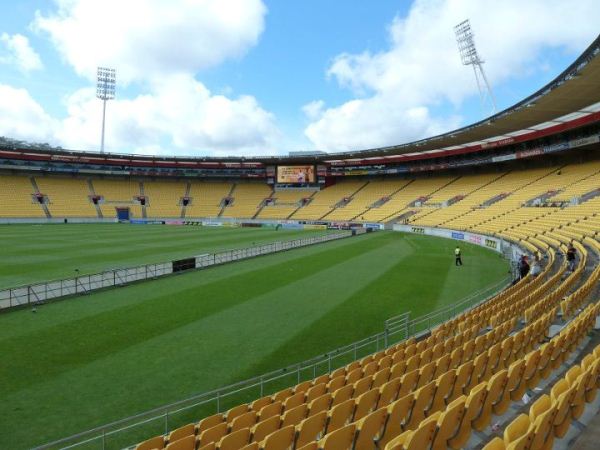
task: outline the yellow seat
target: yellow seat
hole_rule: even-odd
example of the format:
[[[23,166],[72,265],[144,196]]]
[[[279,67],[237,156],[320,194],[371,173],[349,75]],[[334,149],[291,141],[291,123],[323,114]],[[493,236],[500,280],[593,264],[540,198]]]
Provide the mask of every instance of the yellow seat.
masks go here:
[[[257,421],[257,415],[255,411],[249,411],[237,417],[230,422],[230,432],[234,432],[244,428],[249,428],[253,426]]]
[[[401,382],[400,378],[396,378],[387,382],[379,388],[380,392],[377,408],[385,407],[397,399],[398,393],[400,386]]]
[[[249,443],[251,435],[251,432],[249,428],[245,428],[232,432],[222,438],[217,446],[219,450],[237,450]]]
[[[390,375],[391,371],[389,367],[385,367],[377,372],[373,375],[373,379],[372,388],[378,388],[388,382]]]
[[[271,396],[267,396],[258,399],[254,401],[250,404],[250,409],[255,411],[258,413],[264,407],[272,403],[273,403],[273,399]]]
[[[554,419],[554,435],[559,438],[563,438],[571,424],[571,406],[575,391],[575,387],[569,387],[567,382],[563,379],[561,379],[555,384],[551,390],[551,398],[556,404],[557,412]]]
[[[379,397],[379,389],[373,389],[364,393],[357,397],[355,401],[356,405],[353,418],[353,422],[361,419],[371,412],[374,411],[377,406],[378,401]]]
[[[260,444],[260,448],[263,450],[287,450],[293,447],[295,439],[296,432],[295,427],[290,425],[290,426],[283,427],[267,436]]]
[[[387,418],[382,435],[376,442],[378,448],[384,448],[387,442],[399,435],[404,431],[414,405],[414,394],[412,393],[398,399],[387,407]]]
[[[195,424],[188,424],[174,430],[169,433],[168,438],[168,442],[172,442],[185,437],[196,434],[196,429]]]
[[[479,416],[473,421],[474,428],[480,431],[484,430],[490,422],[493,409],[494,406],[502,400],[507,382],[507,370],[503,368],[503,370],[493,375],[487,383],[487,392],[484,403]]]
[[[243,404],[232,408],[225,413],[225,416],[227,423],[231,423],[234,419],[243,414],[247,413],[249,408],[247,404]]]
[[[297,392],[299,393],[294,393],[294,394],[285,399],[283,403],[284,411],[287,411],[304,403],[305,403],[305,393],[303,392]]]
[[[164,448],[165,442],[164,437],[162,436],[157,436],[155,437],[147,440],[143,442],[142,442],[136,446],[136,450],[151,450],[156,449],[160,450]]]
[[[308,410],[308,405],[302,404],[298,406],[290,409],[285,412],[282,416],[282,428],[291,425],[295,426],[303,420],[307,416]]]
[[[485,374],[488,357],[488,354],[485,352],[480,354],[474,359],[473,364],[474,362],[470,383],[468,387],[468,391],[479,384],[483,381],[485,381]]]
[[[371,389],[372,381],[372,376],[367,376],[355,382],[353,385],[354,388],[353,395],[356,398],[363,394]]]
[[[419,379],[417,385],[417,389],[425,385],[431,381],[436,370],[436,363],[434,362],[427,363],[419,369]]]
[[[224,422],[226,420],[222,414],[216,414],[205,418],[199,421],[196,428],[197,428],[196,434],[200,434],[204,431],[212,427]]]
[[[468,392],[467,389],[470,384],[471,379],[473,372],[473,361],[468,361],[456,368],[456,376],[452,398],[453,399],[459,398],[459,397]]]
[[[306,397],[305,399],[306,403],[309,403],[316,398],[321,396],[326,393],[327,393],[327,387],[325,383],[321,383],[321,384],[316,385],[309,388],[306,392]]]
[[[320,412],[329,410],[330,406],[332,402],[332,396],[330,393],[326,393],[316,398],[310,402],[308,406],[309,410],[308,415],[311,416]]]
[[[398,399],[414,391],[416,387],[419,375],[419,370],[417,369],[406,373],[402,376],[400,388],[398,394]]]
[[[355,450],[374,450],[375,446],[374,442],[380,439],[383,433],[388,415],[387,408],[381,408],[371,413],[356,423],[356,438],[354,444]]]
[[[484,446],[482,450],[506,450],[506,447],[503,440],[498,437],[496,437],[493,439]]]
[[[406,432],[391,441],[386,445],[385,450],[421,450],[429,448],[433,440],[433,438],[436,428],[438,415],[437,414],[422,422],[416,430]]]
[[[260,450],[260,447],[258,443],[257,442],[253,442],[251,443],[246,445],[241,448],[240,450]],[[197,450],[213,450],[215,449],[204,448],[200,448]]]
[[[540,368],[539,366],[541,354],[540,349],[537,349],[524,356],[525,365],[523,375],[522,374],[523,379],[521,384],[517,390],[510,396],[513,401],[521,400],[527,388],[533,389],[539,383],[540,377]]]
[[[463,395],[450,403],[446,409],[440,415],[437,422],[438,426],[432,445],[432,450],[445,450],[450,446],[449,441],[455,437],[456,437],[460,430],[460,426],[465,412],[465,406],[467,397]]]
[[[436,382],[430,382],[415,392],[415,400],[406,428],[409,430],[414,430],[427,416],[433,402],[436,386]]]
[[[345,375],[341,375],[331,379],[328,383],[327,386],[327,391],[331,393],[335,392],[338,389],[346,385],[346,379]]]
[[[531,411],[530,412],[530,421],[533,425],[533,436],[530,445],[530,450],[551,450],[554,442],[554,434],[553,425],[555,416],[557,412],[556,404],[552,406],[534,417],[533,422]]]
[[[281,401],[276,401],[269,404],[264,405],[258,412],[258,421],[262,421],[274,416],[278,416],[282,413],[283,405]]]
[[[533,428],[530,427],[531,424],[529,418],[526,414],[521,414],[510,423],[506,428],[504,432],[504,442],[507,448],[514,450],[528,450],[533,437]]]
[[[354,424],[349,424],[326,435],[319,443],[319,450],[352,450],[354,438],[356,428]]]
[[[338,405],[352,398],[354,389],[353,385],[349,384],[342,387],[335,391],[332,395],[332,406]]]
[[[349,399],[333,407],[328,411],[326,429],[328,433],[344,426],[351,422],[354,414],[355,405],[355,401],[353,399]]]
[[[443,374],[435,380],[436,387],[432,405],[430,409],[432,411],[440,411],[446,408],[446,407],[450,401],[453,391],[454,385],[456,378],[456,369],[452,369]]]
[[[223,422],[208,429],[199,434],[199,444],[202,446],[209,444],[212,442],[217,442],[224,436],[228,433],[228,428],[227,423]]]
[[[166,450],[195,450],[197,441],[195,435],[190,435],[170,443],[166,446]]]
[[[297,449],[310,442],[319,440],[324,435],[327,418],[327,412],[322,412],[305,419],[298,425],[296,427],[296,441],[295,445]]]
[[[461,449],[467,442],[471,434],[473,422],[481,413],[487,392],[485,383],[481,383],[471,390],[465,402],[465,411],[457,435],[448,440],[450,445],[453,449]]]
[[[251,429],[251,441],[255,441],[258,442],[262,441],[265,437],[279,429],[281,424],[281,416],[273,416],[261,421],[255,425]]]

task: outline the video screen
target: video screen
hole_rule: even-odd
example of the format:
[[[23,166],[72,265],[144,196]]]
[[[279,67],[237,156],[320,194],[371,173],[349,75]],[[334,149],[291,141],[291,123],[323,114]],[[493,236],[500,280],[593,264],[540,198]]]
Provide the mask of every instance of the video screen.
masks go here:
[[[314,166],[277,166],[277,183],[315,183],[315,170]]]

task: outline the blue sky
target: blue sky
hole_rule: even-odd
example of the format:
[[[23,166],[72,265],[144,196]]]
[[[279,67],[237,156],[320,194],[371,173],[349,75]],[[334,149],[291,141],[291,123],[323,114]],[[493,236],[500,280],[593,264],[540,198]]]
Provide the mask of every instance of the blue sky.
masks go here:
[[[334,151],[391,145],[440,133],[482,119],[490,111],[481,109],[472,70],[461,66],[451,26],[469,17],[500,109],[506,108],[546,84],[566,67],[596,37],[599,14],[593,0],[569,1],[541,0],[499,2],[475,0],[358,1],[308,0],[299,1],[267,0],[128,1],[24,0],[0,3],[0,131],[0,135],[94,151],[99,143],[101,103],[94,98],[94,72],[97,65],[116,67],[118,80],[117,99],[108,105],[107,150],[115,152],[212,155],[279,154],[292,150],[317,150]]]

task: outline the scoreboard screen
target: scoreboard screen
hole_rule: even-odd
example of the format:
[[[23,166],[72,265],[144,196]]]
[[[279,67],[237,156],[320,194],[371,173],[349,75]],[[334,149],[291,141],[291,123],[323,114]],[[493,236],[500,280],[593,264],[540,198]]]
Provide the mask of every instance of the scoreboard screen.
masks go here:
[[[308,165],[306,166],[277,166],[277,183],[315,183],[315,170],[314,166]]]

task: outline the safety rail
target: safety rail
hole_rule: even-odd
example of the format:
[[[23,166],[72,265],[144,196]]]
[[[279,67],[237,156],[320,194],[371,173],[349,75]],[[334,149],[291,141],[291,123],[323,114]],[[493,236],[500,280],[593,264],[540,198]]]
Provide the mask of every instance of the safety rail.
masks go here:
[[[68,296],[81,295],[97,290],[170,275],[178,271],[173,269],[176,261],[169,261],[160,263],[108,270],[99,273],[86,275],[79,275],[73,278],[50,281],[0,290],[0,311],[12,308],[27,306],[35,306],[49,301]],[[239,249],[226,250],[221,252],[201,255],[187,258],[194,263],[185,269],[202,269],[231,262],[289,250],[348,237],[353,235],[349,230],[287,241],[280,241]]]
[[[279,390],[332,371],[353,361],[379,351],[413,336],[425,333],[437,325],[457,315],[486,301],[511,283],[511,276],[486,287],[455,303],[411,320],[409,311],[386,320],[384,331],[316,357],[293,365],[176,402],[62,439],[37,447],[33,450],[47,450],[79,448],[84,449],[100,449],[104,450],[130,448],[132,444],[156,435],[165,434],[178,426],[195,421],[202,417],[225,411],[232,407],[275,392]]]

